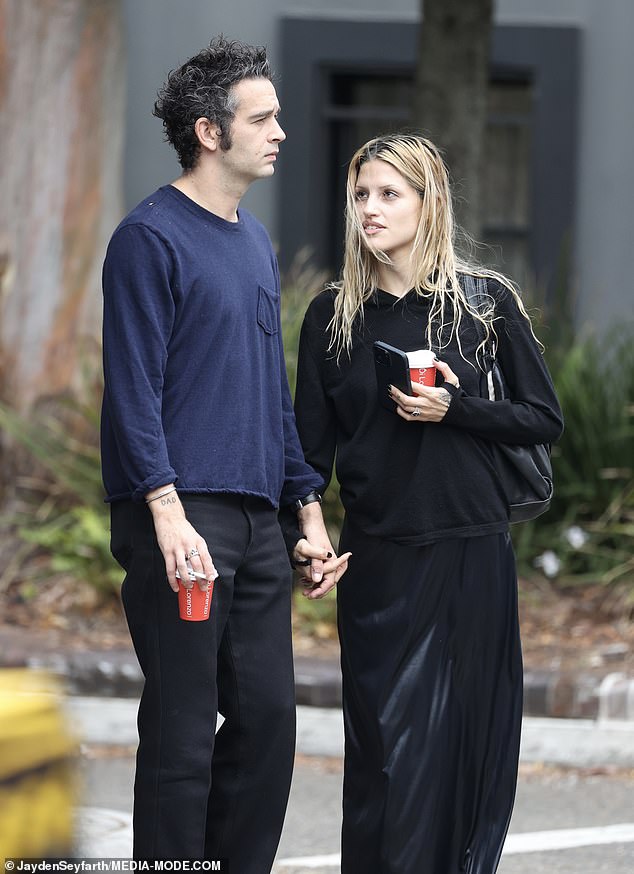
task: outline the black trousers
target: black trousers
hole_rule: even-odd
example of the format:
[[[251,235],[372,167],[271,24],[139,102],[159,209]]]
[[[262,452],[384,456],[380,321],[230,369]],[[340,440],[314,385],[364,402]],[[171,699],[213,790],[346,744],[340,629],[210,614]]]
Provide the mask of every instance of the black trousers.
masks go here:
[[[349,569],[337,587],[339,629],[342,655],[345,750],[341,872],[350,874],[492,874],[497,869],[514,802],[520,739],[522,702],[522,669],[514,556],[508,533],[442,541],[426,546],[404,546],[366,535],[347,520],[343,529],[340,549],[353,551]]]
[[[123,585],[122,598],[132,639],[145,679],[138,715],[139,742],[135,783],[134,818],[134,858],[139,859],[229,859],[231,874],[269,874],[279,841],[290,787],[295,741],[295,711],[290,612],[291,572],[276,512],[261,499],[232,495],[182,497],[188,519],[206,540],[220,576],[215,583],[209,620],[192,623],[179,619],[176,594],[169,587],[149,508],[129,501],[112,505],[112,552],[127,572]],[[218,710],[225,721],[215,735]]]

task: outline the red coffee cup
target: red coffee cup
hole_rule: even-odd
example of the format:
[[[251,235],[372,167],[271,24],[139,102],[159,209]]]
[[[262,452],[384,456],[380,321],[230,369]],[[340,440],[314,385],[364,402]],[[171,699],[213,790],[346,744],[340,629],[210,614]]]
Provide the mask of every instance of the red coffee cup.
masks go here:
[[[214,584],[214,581],[210,581],[207,591],[202,591],[196,581],[191,588],[185,587],[179,578],[178,602],[180,618],[187,621],[202,621],[209,618]]]
[[[410,370],[410,378],[412,382],[421,385],[430,386],[434,387],[436,376],[435,355],[432,350],[417,350],[407,353]]]

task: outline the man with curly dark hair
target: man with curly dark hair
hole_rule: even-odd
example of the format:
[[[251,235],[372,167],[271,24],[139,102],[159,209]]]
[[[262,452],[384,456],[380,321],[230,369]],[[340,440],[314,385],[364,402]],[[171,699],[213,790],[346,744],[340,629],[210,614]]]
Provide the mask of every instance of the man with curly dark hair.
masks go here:
[[[140,707],[134,815],[134,858],[229,859],[232,874],[264,874],[270,870],[280,836],[288,796],[294,750],[295,712],[290,627],[290,565],[277,514],[280,507],[297,511],[297,542],[289,544],[292,559],[302,565],[306,595],[314,599],[328,592],[347,567],[347,555],[336,559],[321,516],[318,475],[304,462],[295,427],[281,341],[279,272],[266,230],[238,203],[253,180],[271,176],[285,135],[277,120],[280,109],[264,49],[219,38],[168,76],[154,108],[184,170],[180,178],[150,195],[123,220],[111,239],[104,266],[104,397],[102,415],[102,468],[111,513],[113,554],[126,571],[121,597],[145,681]],[[209,619],[197,622],[180,619],[176,597],[180,585],[214,591]],[[218,711],[225,720],[215,736]]]

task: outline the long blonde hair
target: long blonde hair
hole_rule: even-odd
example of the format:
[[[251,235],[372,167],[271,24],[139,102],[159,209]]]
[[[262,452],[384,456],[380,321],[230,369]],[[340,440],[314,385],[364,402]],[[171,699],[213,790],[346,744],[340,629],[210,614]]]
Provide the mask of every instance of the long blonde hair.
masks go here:
[[[507,287],[516,298],[520,312],[530,321],[514,283],[495,271],[482,268],[457,255],[454,244],[456,231],[448,172],[439,150],[426,138],[413,134],[395,134],[371,139],[352,156],[348,171],[346,193],[346,221],[344,263],[340,280],[329,287],[337,291],[334,304],[334,315],[328,326],[331,336],[329,349],[339,358],[342,352],[351,353],[354,319],[363,319],[363,305],[379,287],[379,263],[390,264],[390,258],[385,252],[368,248],[355,203],[355,190],[360,169],[367,161],[379,159],[394,167],[421,197],[421,213],[411,253],[411,284],[417,295],[431,298],[425,335],[428,348],[440,351],[456,336],[461,355],[460,325],[464,312],[483,323],[485,336],[482,346],[495,336],[493,298],[481,299],[477,308],[468,302],[458,280],[459,273],[495,278]],[[449,335],[445,332],[448,301],[451,305],[451,321]]]

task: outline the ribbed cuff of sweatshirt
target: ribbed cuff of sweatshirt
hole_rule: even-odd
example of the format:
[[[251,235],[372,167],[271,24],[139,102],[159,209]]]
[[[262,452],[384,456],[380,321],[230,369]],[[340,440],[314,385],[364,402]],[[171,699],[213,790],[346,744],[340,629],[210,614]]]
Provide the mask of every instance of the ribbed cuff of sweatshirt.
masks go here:
[[[443,419],[443,423],[448,424],[452,424],[452,420],[456,418],[456,413],[459,417],[460,403],[460,399],[466,395],[463,389],[445,381],[440,387],[446,390],[451,396],[451,402]]]

